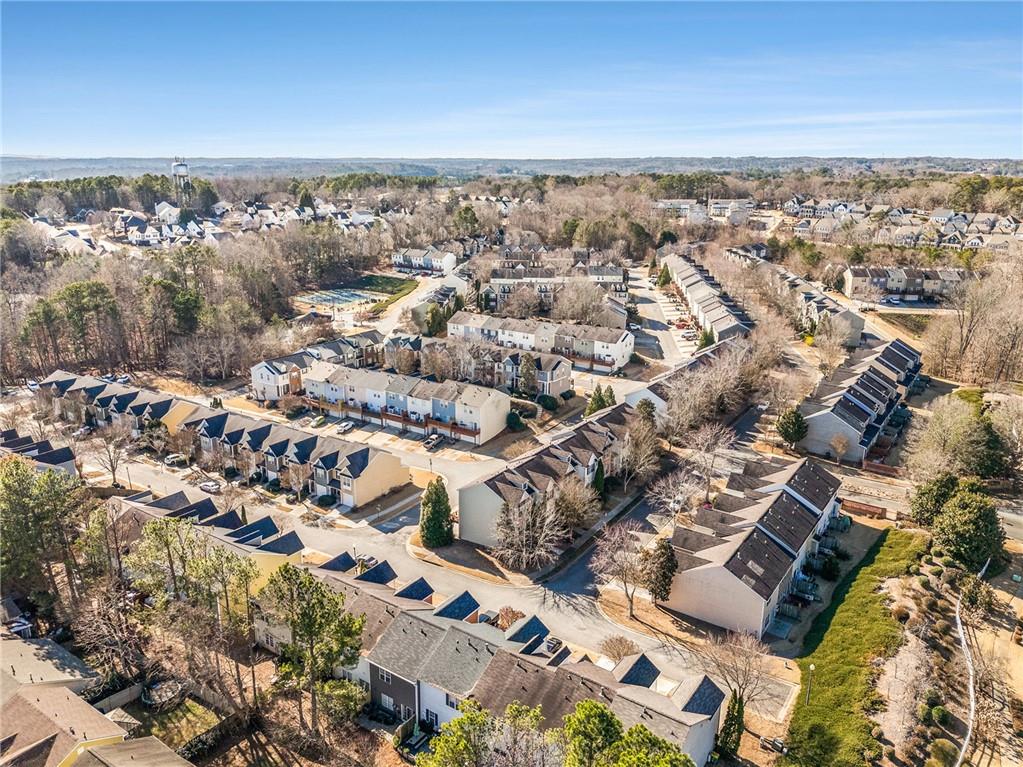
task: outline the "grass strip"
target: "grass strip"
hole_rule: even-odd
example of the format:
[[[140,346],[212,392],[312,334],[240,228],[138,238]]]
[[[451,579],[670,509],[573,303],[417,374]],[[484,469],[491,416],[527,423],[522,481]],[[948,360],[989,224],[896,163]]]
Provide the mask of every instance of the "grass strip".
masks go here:
[[[867,715],[884,703],[874,687],[878,670],[872,663],[876,658],[891,657],[903,642],[903,626],[891,615],[886,596],[878,591],[885,580],[907,574],[927,548],[926,536],[888,528],[867,552],[859,565],[848,573],[836,590],[828,609],[817,616],[804,641],[803,654],[798,660],[802,673],[802,686],[790,726],[788,763],[811,767],[862,767],[868,755],[880,755],[881,746],[870,734],[875,723]],[[815,665],[809,705],[806,696],[810,663]]]

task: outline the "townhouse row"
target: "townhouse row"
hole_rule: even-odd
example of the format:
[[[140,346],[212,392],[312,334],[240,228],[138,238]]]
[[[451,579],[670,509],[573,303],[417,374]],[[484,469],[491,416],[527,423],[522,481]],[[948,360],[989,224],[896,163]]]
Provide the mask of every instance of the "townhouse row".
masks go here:
[[[376,370],[360,369],[328,362],[315,362],[304,376],[306,401],[310,406],[337,417],[353,416],[365,421],[422,434],[440,434],[481,445],[500,434],[506,427],[511,404],[510,395],[492,388],[452,381],[439,382],[428,379]]]
[[[849,348],[857,347],[861,343],[865,322],[864,318],[855,311],[844,306],[805,279],[794,274],[778,264],[773,264],[765,257],[748,248],[728,248],[725,252],[727,257],[741,265],[758,271],[763,280],[774,286],[779,296],[793,302],[797,319],[803,331],[813,334],[820,332],[826,323],[841,331],[844,345]]]
[[[701,672],[675,677],[640,653],[615,662],[601,657],[595,662],[556,639],[538,616],[529,614],[500,629],[496,611],[486,609],[469,591],[444,596],[422,577],[402,580],[389,562],[359,559],[347,550],[330,557],[306,546],[294,531],[283,532],[269,516],[243,526],[234,512],[220,513],[212,499],[191,500],[184,492],[158,498],[149,491],[109,502],[111,521],[129,549],[147,521],[163,517],[188,520],[210,541],[254,562],[258,574],[251,590],[255,642],[276,654],[291,640],[289,627],[273,622],[261,606],[258,591],[281,565],[289,563],[306,569],[343,597],[345,612],[365,618],[358,661],[349,666],[337,666],[333,674],[361,685],[374,706],[392,713],[399,724],[416,723],[420,732],[432,733],[459,716],[458,704],[470,698],[497,714],[513,701],[543,708],[543,728],[558,727],[579,701],[596,697],[609,706],[627,727],[641,722],[654,733],[678,745],[699,764],[706,763],[714,747],[725,692]]]
[[[637,414],[632,406],[622,403],[589,416],[572,428],[552,436],[549,443],[511,462],[504,469],[458,490],[459,523],[458,534],[460,539],[490,547],[498,543],[495,525],[505,506],[533,508],[541,505],[552,506],[556,501],[562,482],[573,474],[586,485],[592,484],[601,466],[605,477],[614,477],[621,471],[621,456],[629,426]]]
[[[830,543],[826,535],[840,514],[840,480],[808,458],[792,463],[774,459],[747,461],[740,472],[730,474],[724,487],[709,504],[700,505],[685,524],[675,524],[670,541],[678,562],[668,599],[662,603],[665,607],[731,631],[786,638],[802,607],[813,600],[815,586],[803,568]]]
[[[690,256],[664,252],[661,262],[668,267],[672,280],[687,302],[690,312],[705,332],[711,334],[715,342],[747,335],[755,324],[739,303],[729,296],[711,274]]]
[[[798,444],[810,453],[862,464],[881,442],[885,442],[892,436],[889,424],[908,392],[914,385],[922,367],[921,355],[917,350],[897,339],[876,347],[857,351],[828,377],[820,382],[813,394],[799,406],[808,427],[807,436]]]
[[[251,481],[280,482],[296,491],[327,497],[345,507],[357,508],[409,483],[410,472],[395,455],[373,447],[328,436],[314,434],[280,424],[222,410],[213,409],[167,395],[56,370],[39,384],[42,391],[52,398],[53,414],[67,421],[97,427],[122,423],[136,437],[161,424],[179,453],[188,454],[223,471],[232,470]]]
[[[521,391],[531,368],[537,395],[559,396],[573,389],[572,362],[560,355],[514,349],[510,350],[490,343],[476,343],[470,354],[463,354],[464,350],[446,339],[421,339],[417,351],[411,351],[412,343],[405,346],[417,360],[422,353],[432,353],[456,357],[468,364],[468,378],[485,386],[491,386],[509,391]]]
[[[977,274],[969,270],[957,268],[921,269],[906,267],[870,267],[849,265],[844,272],[842,290],[850,299],[875,299],[886,294],[896,294],[908,301],[930,298],[946,297],[953,294],[963,285],[976,278]]]
[[[496,317],[463,311],[455,314],[448,321],[448,337],[498,345],[504,347],[560,355],[570,360],[575,367],[600,372],[613,372],[627,365],[635,349],[635,338],[630,331],[594,326]]]
[[[254,399],[263,402],[275,402],[285,396],[302,394],[304,386],[302,377],[316,361],[332,362],[358,368],[380,364],[383,360],[384,337],[377,330],[368,330],[309,346],[292,353],[259,362],[250,368],[250,386]]]
[[[458,261],[454,252],[441,250],[435,246],[431,245],[426,248],[407,248],[396,251],[391,255],[391,264],[396,270],[404,272],[425,272],[437,275],[449,275],[455,268]]]
[[[580,263],[566,268],[557,268],[550,266],[528,266],[521,262],[513,266],[492,269],[488,277],[482,281],[480,292],[486,308],[499,311],[515,291],[524,285],[535,291],[543,308],[550,308],[553,304],[556,293],[572,280],[587,280],[603,288],[608,295],[623,305],[628,302],[628,289],[629,277],[628,270],[619,266]]]
[[[54,447],[49,439],[38,440],[28,435],[20,435],[17,429],[14,429],[0,430],[0,458],[11,455],[18,455],[31,461],[36,471],[43,472],[50,470],[64,473],[74,477],[78,476],[74,451],[69,447]]]

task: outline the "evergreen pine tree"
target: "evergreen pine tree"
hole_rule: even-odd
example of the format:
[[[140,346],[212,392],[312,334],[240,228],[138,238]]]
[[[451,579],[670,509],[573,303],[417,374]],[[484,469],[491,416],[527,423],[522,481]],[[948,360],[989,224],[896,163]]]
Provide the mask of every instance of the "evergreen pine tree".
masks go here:
[[[423,545],[428,548],[450,545],[453,541],[453,526],[451,518],[451,510],[448,495],[442,479],[438,477],[431,482],[424,493],[421,502],[420,535]]]
[[[808,431],[808,427],[804,418],[797,408],[795,407],[788,409],[780,415],[777,422],[777,430],[779,434],[790,446],[794,446],[805,437]]]
[[[644,584],[654,600],[663,602],[669,598],[673,578],[678,566],[677,558],[670,543],[667,538],[659,538],[653,549],[645,552],[645,561]]]
[[[663,287],[671,282],[671,276],[670,271],[666,263],[662,267],[657,280],[657,284],[659,287]]]
[[[613,389],[609,383],[603,392],[604,402],[604,407],[609,407],[617,404],[616,397]]]
[[[738,751],[744,727],[743,719],[744,715],[744,706],[742,702],[733,692],[730,698],[724,723],[718,738],[718,746],[721,751],[730,755],[735,755]]]
[[[583,416],[588,416],[606,407],[606,403],[603,391],[598,383],[594,389]]]

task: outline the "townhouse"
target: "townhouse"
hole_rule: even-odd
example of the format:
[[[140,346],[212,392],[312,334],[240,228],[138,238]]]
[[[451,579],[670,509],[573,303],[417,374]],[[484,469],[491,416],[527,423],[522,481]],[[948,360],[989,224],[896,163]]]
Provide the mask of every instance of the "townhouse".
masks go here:
[[[976,278],[976,273],[960,268],[921,269],[909,267],[870,267],[849,265],[844,273],[843,291],[848,297],[856,299],[868,297],[873,293],[896,294],[909,302],[923,298],[944,297],[950,295],[963,283]]]
[[[633,406],[621,403],[584,418],[577,426],[553,436],[548,444],[522,456],[497,473],[458,489],[459,539],[486,546],[496,546],[495,524],[505,504],[517,507],[554,503],[562,481],[574,473],[584,484],[592,484],[600,464],[606,477],[614,476],[620,471],[623,440],[635,413]]]
[[[348,552],[342,552],[325,563],[302,565],[345,598],[344,611],[365,618],[359,659],[349,667],[336,667],[334,675],[361,684],[373,706],[392,713],[400,724],[417,723],[414,732],[434,733],[459,716],[458,705],[468,698],[499,714],[515,699],[529,706],[543,706],[543,729],[558,727],[579,701],[596,697],[609,706],[627,727],[640,722],[690,755],[697,764],[704,764],[711,755],[725,693],[701,672],[676,678],[641,653],[617,661],[575,653],[550,635],[548,627],[535,615],[525,615],[506,628],[497,628],[497,614],[487,609],[468,591],[445,596],[439,593],[422,577],[403,582],[385,560],[368,569]],[[276,653],[291,639],[286,626],[270,624],[256,599],[254,609],[256,643]]]
[[[715,342],[746,335],[752,330],[754,323],[738,303],[728,295],[710,273],[690,256],[680,255],[666,255],[662,261],[668,268],[674,283],[687,302],[690,312],[706,333],[712,334]]]
[[[689,523],[675,525],[670,541],[679,562],[665,607],[731,631],[786,637],[790,628],[785,618],[798,614],[798,605],[810,588],[801,569],[818,551],[832,522],[838,517],[840,480],[807,458],[793,463],[769,459],[746,462],[741,472],[733,473],[711,504],[696,508]]]
[[[285,396],[301,394],[304,390],[303,376],[315,362],[322,361],[343,364],[349,367],[358,368],[380,364],[383,360],[384,337],[377,330],[368,330],[309,346],[287,355],[259,362],[250,368],[250,387],[255,399],[261,401],[275,402]]]
[[[645,387],[628,393],[624,399],[627,404],[634,406],[645,399],[653,403],[657,414],[664,417],[667,413],[668,405],[675,391],[685,380],[689,373],[702,367],[712,366],[725,356],[738,349],[735,339],[725,339],[695,352],[692,357],[676,366],[672,369],[653,378]]]
[[[555,294],[567,283],[576,279],[586,279],[604,289],[608,296],[624,304],[628,302],[628,271],[623,267],[593,264],[577,264],[568,268],[557,268],[549,266],[527,266],[523,262],[511,267],[494,268],[479,290],[486,307],[498,311],[518,288],[526,286],[535,291],[543,307],[548,308],[553,305]]]
[[[396,456],[376,448],[324,435],[319,435],[241,415],[203,408],[201,412],[193,413],[183,426],[195,432],[201,453],[222,469],[231,468],[251,481],[277,481],[296,490],[295,479],[302,479],[303,491],[349,508],[358,508],[410,482],[409,471]]]
[[[756,202],[751,198],[746,198],[742,199],[709,199],[707,207],[711,216],[721,217],[725,217],[737,212],[749,212],[756,209]]]
[[[886,427],[915,381],[922,366],[920,352],[897,339],[874,348],[861,350],[852,356],[828,378],[821,381],[813,394],[799,406],[809,429],[799,446],[811,453],[859,463],[866,461],[877,444],[887,438]]]
[[[477,342],[495,344],[504,347],[560,355],[570,360],[577,367],[598,372],[614,372],[628,363],[634,350],[635,337],[626,330],[584,325],[495,317],[462,311],[452,316],[448,322],[448,336]]]
[[[697,208],[701,207],[696,199],[659,199],[654,202],[651,207],[655,213],[661,213],[676,216],[680,218],[688,218],[691,212]]]
[[[392,266],[398,271],[407,272],[426,272],[438,275],[448,275],[456,268],[457,258],[454,252],[441,250],[431,244],[426,248],[407,248],[394,252],[391,257]]]
[[[765,259],[737,249],[732,248],[725,251],[729,258],[749,268],[759,270],[763,278],[772,281],[780,296],[787,296],[793,301],[796,314],[803,330],[812,334],[819,332],[825,324],[831,324],[836,328],[843,330],[843,344],[851,349],[860,345],[865,324],[864,318],[854,310],[845,307],[806,280],[792,273],[779,265],[772,264]]]
[[[17,429],[0,430],[0,458],[11,455],[18,455],[31,461],[36,471],[43,472],[50,470],[64,473],[72,477],[78,477],[78,473],[73,450],[69,447],[54,447],[49,439],[38,440],[30,436],[20,436]]]
[[[510,406],[509,395],[491,388],[451,381],[440,383],[431,380],[381,371],[351,368],[327,362],[317,362],[305,375],[307,399],[310,405],[340,417],[353,415],[363,420],[424,434],[441,434],[481,445],[496,436],[505,429]]]
[[[325,498],[349,508],[362,506],[408,483],[410,479],[409,471],[396,456],[379,449],[329,436],[316,434],[261,419],[209,408],[160,394],[57,370],[41,382],[39,386],[53,398],[53,414],[69,422],[103,426],[127,417],[137,437],[152,424],[162,424],[170,435],[184,431],[192,436],[192,450],[197,460],[223,470],[236,472],[252,481],[277,481],[298,491]]]

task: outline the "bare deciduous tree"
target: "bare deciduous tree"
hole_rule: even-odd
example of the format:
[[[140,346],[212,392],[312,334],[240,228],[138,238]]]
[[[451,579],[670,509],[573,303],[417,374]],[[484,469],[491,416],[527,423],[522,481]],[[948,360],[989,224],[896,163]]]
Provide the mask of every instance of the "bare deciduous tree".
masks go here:
[[[678,469],[657,479],[646,489],[646,496],[650,503],[663,512],[670,515],[678,522],[684,525],[692,525],[692,511],[697,495],[705,488],[703,479],[695,475],[690,465],[686,464]]]
[[[494,549],[495,554],[502,563],[519,570],[530,571],[547,565],[556,560],[559,553],[559,548],[567,538],[567,531],[554,503],[544,497],[533,503],[525,502],[516,506],[505,503],[495,524],[495,532],[498,542]]]
[[[634,419],[626,433],[619,456],[619,468],[618,472],[623,484],[623,489],[627,492],[631,481],[645,482],[657,472],[660,462],[660,442],[654,427],[643,419]]]
[[[118,422],[97,430],[88,444],[88,451],[105,471],[109,472],[113,482],[117,482],[117,470],[125,460],[132,438],[131,430],[128,425]]]
[[[500,309],[500,314],[505,317],[524,319],[534,316],[538,312],[540,305],[540,300],[534,288],[529,285],[519,285],[507,296]]]
[[[760,700],[767,694],[769,648],[754,635],[747,632],[717,635],[706,643],[700,646],[697,652],[708,673],[722,680],[732,693],[748,707]]]
[[[601,508],[601,500],[595,489],[583,482],[573,473],[559,484],[557,496],[555,500],[555,510],[561,517],[566,529],[570,530],[586,525],[598,514]]]
[[[638,537],[640,530],[639,524],[632,520],[627,520],[606,528],[598,540],[590,568],[597,578],[605,583],[620,583],[627,600],[630,618],[634,616],[634,604],[635,594],[642,581],[644,573],[644,563],[641,546]]]
[[[703,425],[691,434],[688,444],[692,451],[690,458],[704,482],[704,501],[709,500],[711,484],[713,480],[717,461],[719,457],[718,453],[730,446],[735,437],[735,433],[732,429],[717,422],[712,422]]]

